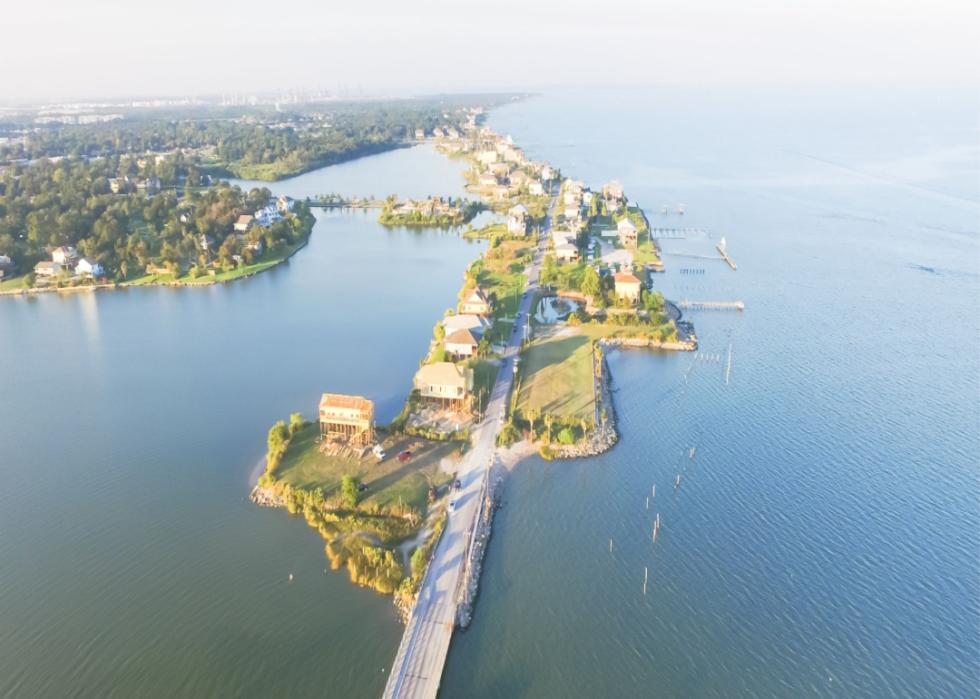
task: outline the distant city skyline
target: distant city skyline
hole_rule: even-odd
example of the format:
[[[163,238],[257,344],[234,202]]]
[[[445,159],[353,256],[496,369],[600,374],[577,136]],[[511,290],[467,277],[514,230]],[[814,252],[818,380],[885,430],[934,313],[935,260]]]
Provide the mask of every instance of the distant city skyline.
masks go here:
[[[178,0],[165,6],[135,5],[109,0],[83,4],[60,0],[41,0],[4,9],[4,40],[0,45],[0,104],[236,93],[269,93],[277,90],[314,89],[369,95],[530,89],[538,86],[676,84],[711,86],[777,84],[975,84],[980,76],[980,12],[971,1],[947,0],[931,4],[874,0],[778,3],[750,0],[733,5],[715,0],[653,4],[629,0],[527,4],[509,0],[482,7],[432,0],[411,5],[392,0],[327,7],[308,0],[287,0],[271,5],[245,0],[231,8]]]

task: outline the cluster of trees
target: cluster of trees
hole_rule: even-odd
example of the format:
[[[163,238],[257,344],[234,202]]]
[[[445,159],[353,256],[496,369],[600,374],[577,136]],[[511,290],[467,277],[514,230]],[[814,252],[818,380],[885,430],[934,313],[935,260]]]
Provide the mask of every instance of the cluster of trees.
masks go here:
[[[431,199],[425,200],[431,210],[427,211],[417,208],[407,211],[401,208],[396,196],[392,195],[386,198],[382,211],[379,217],[379,222],[384,225],[425,226],[445,227],[462,225],[472,220],[483,207],[481,204],[463,199],[454,200],[450,198],[444,202],[440,199]]]
[[[122,281],[143,275],[150,262],[166,267],[176,274],[189,267],[231,266],[236,255],[250,263],[260,249],[274,249],[293,242],[304,233],[303,204],[298,202],[300,216],[276,224],[267,229],[255,229],[243,238],[232,235],[233,224],[238,215],[252,212],[271,201],[270,190],[263,188],[246,193],[227,184],[199,191],[193,187],[201,172],[178,155],[157,161],[115,156],[87,162],[75,159],[43,160],[29,166],[7,168],[0,179],[0,254],[10,256],[21,271],[29,272],[38,261],[49,258],[49,251],[58,246],[73,245],[81,255],[101,263],[109,278]],[[152,195],[136,186],[152,178],[159,179],[160,192]],[[119,193],[113,193],[110,180],[121,179]],[[186,199],[177,197],[186,188]],[[260,239],[264,240],[262,247],[254,244]]]
[[[26,137],[0,145],[0,162],[60,156],[99,157],[190,149],[216,161],[224,171],[239,177],[263,179],[277,179],[329,164],[397,147],[413,137],[415,129],[449,125],[461,128],[463,117],[460,107],[478,105],[486,100],[475,98],[466,100],[410,100],[395,102],[340,103],[326,107],[320,103],[288,114],[255,109],[233,115],[204,109],[164,118],[132,118],[101,124],[33,126]]]

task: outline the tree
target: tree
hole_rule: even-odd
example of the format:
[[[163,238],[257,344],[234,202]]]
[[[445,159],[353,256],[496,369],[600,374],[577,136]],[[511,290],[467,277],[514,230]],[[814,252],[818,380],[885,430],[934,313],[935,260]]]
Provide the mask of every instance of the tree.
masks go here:
[[[290,437],[294,436],[304,425],[304,420],[302,414],[297,412],[290,415],[289,427],[288,428]]]
[[[353,509],[357,506],[358,496],[358,480],[354,477],[350,475],[344,475],[341,481],[341,494],[343,502],[349,509]]]
[[[280,420],[273,425],[268,434],[267,443],[267,458],[266,473],[272,473],[278,466],[281,458],[288,444],[290,434],[285,422]]]
[[[575,440],[574,435],[571,429],[567,427],[562,428],[558,435],[558,443],[565,445],[569,445],[573,444]]]
[[[554,421],[554,417],[550,414],[545,414],[543,418],[544,423],[546,428],[546,441],[550,442],[552,438],[552,428]]]
[[[525,411],[525,415],[529,422],[530,426],[531,436],[533,440],[534,437],[534,428],[535,422],[538,417],[538,412],[535,408],[530,408]]]
[[[582,292],[596,301],[602,296],[602,283],[598,272],[591,266],[587,266],[584,273],[581,288]]]

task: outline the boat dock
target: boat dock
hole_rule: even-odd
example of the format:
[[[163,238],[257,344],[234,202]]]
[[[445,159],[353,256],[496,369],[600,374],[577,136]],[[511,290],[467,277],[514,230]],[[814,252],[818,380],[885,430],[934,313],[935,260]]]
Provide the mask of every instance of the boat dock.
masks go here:
[[[726,241],[724,237],[723,237],[716,247],[722,258],[733,270],[737,270],[737,265],[733,259],[729,256],[727,252]]]
[[[744,311],[746,305],[741,301],[697,301],[683,300],[677,302],[677,306],[683,309],[692,310],[731,310]]]

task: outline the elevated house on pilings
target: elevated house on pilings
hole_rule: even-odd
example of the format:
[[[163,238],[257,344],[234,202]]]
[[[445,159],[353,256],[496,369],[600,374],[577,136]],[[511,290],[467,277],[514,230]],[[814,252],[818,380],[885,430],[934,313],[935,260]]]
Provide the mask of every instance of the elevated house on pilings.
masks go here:
[[[372,445],[375,440],[373,401],[360,396],[324,393],[319,404],[319,417],[321,437],[343,441],[353,447],[366,447]]]
[[[436,362],[421,367],[414,378],[414,388],[418,391],[420,398],[429,403],[455,410],[466,409],[470,407],[474,382],[473,369],[450,362]]]

